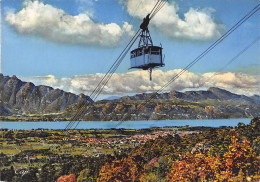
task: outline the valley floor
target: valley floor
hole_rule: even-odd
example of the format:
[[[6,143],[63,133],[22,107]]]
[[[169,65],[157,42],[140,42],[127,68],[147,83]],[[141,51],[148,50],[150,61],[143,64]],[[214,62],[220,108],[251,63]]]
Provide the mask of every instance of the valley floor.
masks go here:
[[[42,129],[34,130],[14,130],[2,129],[0,132],[1,153],[0,168],[0,180],[5,181],[54,181],[61,179],[65,175],[70,178],[80,181],[112,181],[117,180],[122,181],[126,181],[130,178],[134,178],[138,181],[175,181],[191,175],[198,181],[205,179],[212,181],[226,175],[233,179],[241,180],[252,179],[250,181],[259,180],[260,152],[260,118],[254,118],[249,125],[239,123],[236,128],[226,127],[217,128],[201,127],[174,127],[143,129],[138,130],[130,129],[114,129],[100,130],[96,129],[86,130],[46,130]],[[122,174],[118,175],[114,169],[117,165],[118,170],[122,170]],[[231,166],[233,160],[237,162],[238,168]],[[124,174],[125,168],[130,169],[131,174]],[[174,175],[177,168],[181,176]],[[184,171],[180,165],[186,166]],[[191,165],[188,161],[194,161]],[[214,162],[214,170],[211,163]],[[193,166],[190,170],[187,166]],[[196,170],[205,168],[205,170]],[[202,164],[207,166],[199,166]],[[226,177],[224,180],[230,179]]]

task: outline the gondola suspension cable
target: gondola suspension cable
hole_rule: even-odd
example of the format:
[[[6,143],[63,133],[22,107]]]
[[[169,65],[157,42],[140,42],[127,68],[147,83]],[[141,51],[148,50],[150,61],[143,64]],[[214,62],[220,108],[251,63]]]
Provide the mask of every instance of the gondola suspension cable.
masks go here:
[[[166,2],[168,2],[168,0],[164,1],[165,0],[158,0],[157,2],[151,11],[150,14],[152,14],[152,17],[163,7]],[[102,82],[103,80],[103,79],[107,76],[103,77]],[[102,88],[105,86],[101,86]],[[96,92],[101,93],[99,91]],[[105,83],[107,83],[106,81]],[[100,89],[99,87],[98,89]],[[140,7],[140,4],[139,5]],[[101,90],[102,92],[102,89]]]
[[[219,72],[225,68],[227,66],[233,62],[244,53],[250,48],[257,42],[260,40],[260,36],[259,36],[255,39],[248,45],[235,56],[230,60],[227,64],[217,71],[218,72]],[[218,74],[216,74],[212,75],[209,79],[206,80],[208,81],[213,77],[217,75]],[[115,127],[115,128],[119,126],[123,121],[120,121]],[[205,81],[204,84],[206,83]],[[201,86],[203,86],[202,84]]]
[[[160,4],[159,4],[155,10],[155,11],[150,14],[150,19],[152,19],[163,7],[168,1],[168,0],[163,1],[165,0],[161,0]]]
[[[158,3],[162,1],[163,0],[157,0],[157,1],[150,13],[151,15],[156,7],[157,7]]]
[[[168,0],[164,1],[165,0],[158,0],[151,12],[150,15],[151,13],[153,18],[154,16],[166,3],[167,1],[168,3]],[[109,77],[107,80],[103,85],[104,86],[99,87],[97,91],[97,96],[94,96],[94,101],[103,89],[104,87],[107,83],[111,77],[113,75],[111,75],[107,77]],[[116,66],[115,71],[119,65],[122,61],[122,60],[118,62],[118,66]],[[103,77],[102,82],[103,80],[103,79],[107,76]],[[129,51],[124,52],[126,53]],[[134,40],[133,44],[135,42]],[[130,46],[129,49],[130,51]]]
[[[100,86],[100,84],[101,84],[103,80],[107,75],[110,71],[113,66],[116,62],[114,62],[114,63],[106,74],[102,79],[97,86],[97,88],[96,86],[94,90],[91,94],[90,97],[91,99],[91,95],[95,93],[96,91]],[[84,103],[80,105],[79,108],[78,113],[77,111],[73,118],[76,118],[81,108],[84,108],[89,105],[88,103]],[[138,9],[143,2],[143,0],[142,0],[137,7],[134,13],[135,14]],[[67,125],[66,129],[70,126],[72,122],[71,122]],[[133,16],[130,21],[130,25],[133,19]],[[124,31],[125,33],[126,29],[126,27]]]
[[[179,77],[196,63],[200,60],[209,52],[225,39],[227,37],[235,30],[241,25],[254,14],[259,10],[260,6],[260,4],[259,4],[255,7],[241,19],[231,28],[217,40],[209,47],[202,53],[189,64],[181,71],[176,75],[169,81],[157,91],[156,90],[155,95],[162,91],[163,90]]]
[[[91,98],[94,102],[96,99],[110,79],[128,52],[131,48],[134,43],[139,36],[140,32],[140,28],[135,35],[128,44],[122,52],[114,63],[109,70],[105,76],[103,78],[101,83],[100,81],[99,87],[91,94]],[[82,107],[78,110],[72,119],[73,120],[77,120],[77,116],[78,118],[86,108],[86,107],[90,105],[89,103],[84,103]],[[68,129],[72,127],[76,121],[72,121],[67,125],[66,129]],[[91,105],[93,105],[92,103]]]
[[[117,68],[120,64],[124,58],[128,51],[130,49],[134,42],[137,38],[137,36],[132,42],[129,47],[125,50],[123,55],[120,55],[121,58],[120,58],[110,72],[107,77],[103,79],[103,83],[96,92],[94,96],[93,94],[93,100],[97,100],[96,99],[103,89],[109,80],[112,76],[114,72],[115,72]]]
[[[110,68],[109,70],[99,83],[97,87],[94,90],[91,95],[92,97],[94,94],[94,100],[96,99],[103,89],[108,82],[112,75],[108,76],[108,78],[105,82],[104,80],[105,80],[107,76],[110,72],[114,65],[116,64],[116,66],[112,74],[116,71],[117,67],[119,66],[123,59],[122,57],[122,60],[118,62],[116,60],[114,63]],[[78,119],[76,118],[82,114],[81,112],[84,111],[86,106],[89,106],[89,103],[83,103],[79,110],[76,113],[72,120]],[[156,4],[152,10],[151,12],[152,14],[154,9],[155,9],[157,14],[158,10],[158,2],[160,6],[161,2],[162,4],[162,0],[158,0]],[[71,128],[75,123],[75,121],[71,121],[66,127],[66,129]],[[125,52],[124,57],[130,49],[132,47],[130,47],[126,53]],[[135,38],[135,40],[137,39],[139,35]],[[141,30],[139,29],[136,34]],[[132,45],[133,45],[135,41],[131,44]],[[141,3],[140,3],[138,7],[139,7]],[[121,54],[124,52],[123,50]],[[130,40],[129,45],[131,42]],[[100,84],[105,83],[102,85]],[[127,48],[126,46],[125,50]],[[134,38],[133,36],[133,38],[132,41]]]
[[[107,75],[110,71],[117,61],[118,60],[116,60],[105,75],[98,84],[94,90],[94,91],[93,90],[90,96],[91,97],[93,93],[95,93],[95,92],[98,88],[98,86],[99,88],[102,82],[106,77]],[[139,8],[141,4],[142,4],[144,0],[142,0],[138,5],[134,12],[134,15]],[[133,16],[130,21],[130,25],[133,19]],[[125,29],[123,35],[125,33],[126,29],[125,27]],[[131,42],[130,40],[129,44]],[[124,52],[124,51],[125,50],[121,51]],[[134,38],[136,35],[133,37]]]
[[[114,63],[106,74],[99,83],[98,85],[94,90],[90,96],[92,96],[92,94],[94,94],[97,89],[98,89],[104,78],[106,78],[107,75],[115,64],[117,63],[115,61]],[[157,7],[156,6],[160,1],[160,3],[163,1],[159,0],[158,0],[156,4],[153,9]],[[137,6],[139,7],[142,2]],[[123,52],[121,54],[125,51],[123,49]],[[130,40],[129,45],[131,42]]]
[[[102,82],[106,77],[109,73],[114,65],[116,64],[117,60],[116,60],[110,68],[105,75],[105,77],[104,75],[98,84],[92,92],[90,96],[91,97],[100,86]],[[135,14],[137,10],[143,2],[143,0],[139,3],[139,4],[134,13]],[[132,17],[129,24],[131,24],[131,23],[133,19],[133,17]],[[125,29],[123,35],[125,33],[126,29],[125,27]],[[131,42],[130,40],[129,44]],[[125,50],[121,51],[124,52],[124,51]],[[134,37],[136,36],[135,34]]]
[[[110,68],[105,75],[98,84],[92,92],[90,96],[91,97],[94,92],[95,94],[95,92],[101,84],[104,79],[105,79],[107,75],[110,71],[112,68],[116,63],[120,56],[117,58],[117,59]],[[134,12],[135,15],[136,13],[136,12],[139,8],[141,4],[142,4],[144,0],[142,0],[138,5]],[[133,17],[132,17],[129,24],[131,24],[131,23],[133,19]],[[127,28],[126,27],[123,33],[124,34],[125,33]],[[123,50],[121,54],[125,51]],[[131,39],[129,43],[132,41]],[[135,34],[134,37],[132,39],[136,36]]]
[[[165,89],[164,88],[168,87],[167,86],[178,78],[192,66],[208,53],[210,51],[221,42],[231,33],[237,28],[245,21],[249,18],[256,12],[259,10],[259,5],[256,6],[256,7],[243,18],[234,26],[226,33],[219,39],[215,42],[205,51],[192,62],[187,66],[180,72],[176,75],[166,84],[160,89],[151,96],[148,100],[148,102],[153,98],[154,98],[156,94],[157,94],[161,91]],[[120,126],[120,123],[119,124]]]
[[[216,72],[205,81],[203,83],[199,84],[199,87],[202,87],[203,86],[210,80],[215,76],[219,74],[219,72],[223,71],[224,69],[236,60],[244,53],[250,48],[257,42],[260,40],[260,36],[259,36],[255,39],[248,45],[235,56],[222,67]]]
[[[122,55],[126,50],[130,49],[128,48],[131,43],[134,40],[139,36],[139,34],[140,28],[134,36],[129,43],[122,52],[114,63],[110,68],[109,70],[99,83],[98,85],[92,93],[90,98],[93,100],[94,97],[95,99],[96,93],[98,93],[100,88],[102,85],[102,84],[107,77],[112,71],[110,70],[113,70],[118,61],[120,61],[121,57],[122,59]],[[81,109],[85,109],[83,108],[89,105],[89,103],[83,103],[81,107],[80,105],[80,109],[78,109],[78,110],[74,116],[73,118],[74,120],[81,111]]]
[[[158,90],[151,95],[149,99],[147,99],[144,103],[144,105],[151,101],[158,93],[162,91],[167,87],[173,82],[177,79],[190,68],[200,60],[208,53],[213,49],[227,37],[233,32],[241,25],[253,15],[260,9],[260,4],[259,4],[256,6],[248,13],[241,19],[231,28],[217,40],[209,47],[196,58],[181,71],[171,79],[164,85]],[[125,121],[121,121],[114,127],[117,127],[123,123]],[[140,110],[138,109],[133,113],[135,113]]]
[[[104,85],[105,87],[107,83],[114,73],[123,60],[126,55],[129,51],[135,42],[136,40],[139,36],[140,35],[138,35],[131,44],[128,48],[124,53],[121,59],[120,59],[110,75],[109,75],[107,80],[105,82],[102,87],[99,91],[99,93],[95,96],[97,97],[100,93],[104,87]],[[138,32],[140,33],[140,28]]]
[[[92,95],[94,99],[97,92],[98,93],[101,87],[102,87],[102,83],[107,82],[105,81],[104,81],[110,73],[114,72],[115,66],[117,69],[118,65],[118,61],[119,63],[121,59],[125,57],[122,57],[126,51],[127,50],[129,49],[129,44],[130,46],[133,41],[134,39],[134,42],[139,35],[140,31],[140,29],[139,29],[134,36],[127,45],[121,53],[113,64],[110,68],[109,70],[102,79],[99,83],[98,85],[91,94],[90,96],[92,97]]]
[[[126,52],[125,50],[125,52],[121,59],[117,64],[115,68],[114,68],[112,73],[108,75],[108,77],[102,87],[96,95],[97,96],[93,99],[95,100],[104,88],[114,73],[120,64],[123,60],[124,58],[127,54],[131,48],[132,46],[135,42],[138,37],[138,35],[128,48]],[[80,122],[81,121],[78,121],[74,129],[77,127]],[[140,29],[137,31],[140,32]]]
[[[165,3],[169,1],[167,0],[158,0],[156,4],[150,13],[150,17],[155,15],[159,10],[159,9],[163,8],[161,7],[164,6]]]

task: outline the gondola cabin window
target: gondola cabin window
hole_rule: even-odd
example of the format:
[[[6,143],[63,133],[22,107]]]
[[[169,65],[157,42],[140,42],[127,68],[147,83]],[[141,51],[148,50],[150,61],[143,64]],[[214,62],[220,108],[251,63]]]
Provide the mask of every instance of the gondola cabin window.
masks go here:
[[[150,46],[146,47],[141,47],[131,51],[131,57],[130,55],[131,61],[131,68],[140,68],[144,70],[146,70],[151,67],[164,66],[164,64],[162,58],[162,48],[157,46]]]

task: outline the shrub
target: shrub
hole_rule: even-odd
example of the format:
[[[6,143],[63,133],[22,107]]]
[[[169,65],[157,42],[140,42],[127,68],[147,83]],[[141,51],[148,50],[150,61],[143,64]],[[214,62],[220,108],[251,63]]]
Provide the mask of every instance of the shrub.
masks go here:
[[[130,157],[126,157],[128,158],[116,159],[111,162],[107,162],[101,169],[99,173],[99,177],[97,181],[101,181],[103,182],[110,181],[108,182],[121,181],[138,181],[141,176],[143,173],[143,167],[141,162],[137,161],[134,158]]]
[[[63,176],[59,177],[57,180],[57,182],[76,182],[76,178],[75,174],[69,174],[71,175]]]

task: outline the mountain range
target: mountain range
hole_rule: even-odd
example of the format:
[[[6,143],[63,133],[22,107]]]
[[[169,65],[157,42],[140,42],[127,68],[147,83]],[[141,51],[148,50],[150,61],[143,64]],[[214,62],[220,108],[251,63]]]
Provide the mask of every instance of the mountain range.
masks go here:
[[[114,97],[109,99],[93,102],[90,97],[83,94],[78,95],[58,89],[43,85],[37,86],[30,82],[23,82],[15,76],[10,77],[0,74],[0,116],[4,119],[10,120],[10,116],[23,116],[22,120],[29,120],[28,116],[49,116],[48,120],[70,120],[78,110],[82,108],[82,103],[86,103],[88,107],[84,108],[84,113],[77,119],[89,121],[96,120],[102,121],[117,120],[150,120],[183,119],[198,119],[221,118],[252,118],[260,115],[260,96],[256,95],[252,96],[239,95],[216,87],[212,87],[205,91],[187,91],[185,92],[171,91],[167,93],[149,93],[137,94],[133,96]],[[42,120],[44,117],[39,117],[34,120]],[[18,120],[16,118],[12,120]]]
[[[60,112],[64,110],[82,102],[93,102],[89,97],[83,94],[77,95],[58,89],[53,89],[52,87],[40,85],[41,86],[36,86],[30,82],[24,82],[19,79],[15,76],[10,77],[8,76],[3,76],[3,74],[0,74],[0,115],[26,114],[34,114],[55,113]]]

